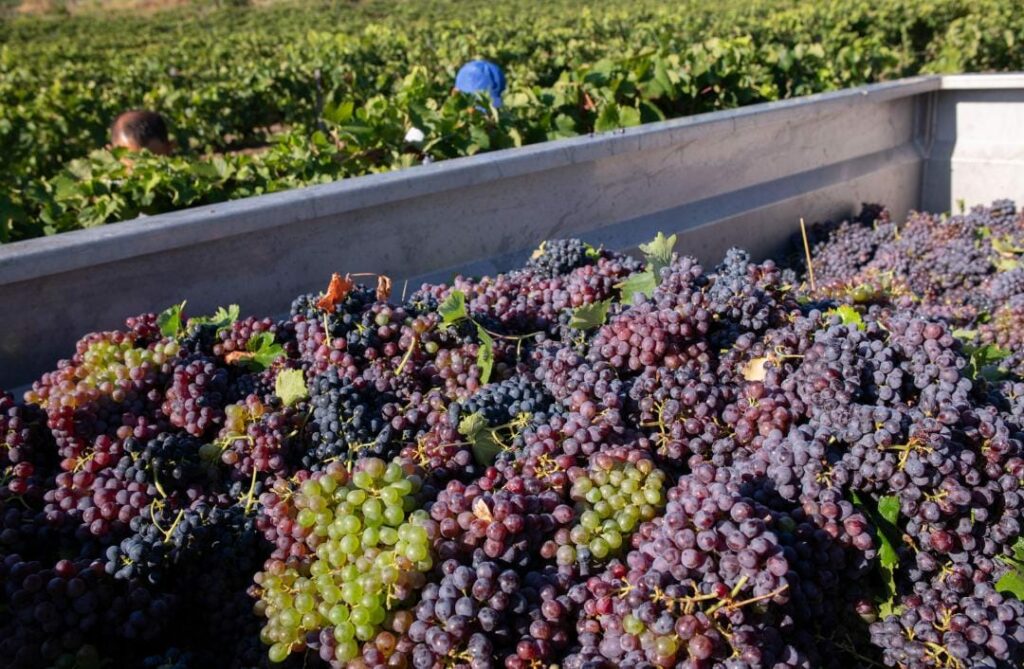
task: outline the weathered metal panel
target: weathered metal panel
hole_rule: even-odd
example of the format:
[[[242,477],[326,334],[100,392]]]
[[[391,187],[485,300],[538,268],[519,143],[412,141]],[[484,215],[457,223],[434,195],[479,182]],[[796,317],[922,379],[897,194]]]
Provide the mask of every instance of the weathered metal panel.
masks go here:
[[[990,203],[993,199],[1008,197],[1024,204],[1024,75],[992,75],[980,77],[956,76],[944,81],[934,113],[933,139],[922,189],[921,208],[929,210],[955,210],[962,203],[967,206]],[[990,84],[982,89],[981,83]]]

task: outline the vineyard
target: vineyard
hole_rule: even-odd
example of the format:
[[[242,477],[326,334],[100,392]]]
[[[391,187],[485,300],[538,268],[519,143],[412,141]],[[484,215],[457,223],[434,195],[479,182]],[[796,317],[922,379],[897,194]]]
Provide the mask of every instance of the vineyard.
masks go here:
[[[834,0],[823,2],[599,2],[582,11],[571,1],[399,3],[384,1],[328,6],[306,4],[137,15],[13,18],[0,25],[0,242],[9,242],[179,209],[478,153],[922,73],[1024,69],[1024,17],[1015,0],[929,0],[925,2]],[[104,150],[110,121],[122,110],[139,107],[153,108],[167,116],[180,151],[172,157],[126,156]],[[502,64],[509,83],[502,109],[451,90],[459,65],[477,56]],[[423,131],[422,142],[405,139],[413,126]]]

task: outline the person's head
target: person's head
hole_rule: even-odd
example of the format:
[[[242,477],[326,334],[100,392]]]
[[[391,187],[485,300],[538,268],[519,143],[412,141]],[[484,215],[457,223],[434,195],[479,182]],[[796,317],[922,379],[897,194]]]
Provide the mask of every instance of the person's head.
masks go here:
[[[133,110],[122,113],[116,118],[111,127],[111,146],[125,148],[131,151],[138,151],[146,149],[157,155],[167,155],[172,152],[173,146],[169,138],[168,129],[163,117],[155,112],[144,110]]]
[[[474,60],[464,64],[457,74],[455,82],[455,89],[465,93],[474,93],[480,91],[484,91],[488,93],[495,107],[502,107],[502,94],[506,84],[504,74],[499,66],[489,61],[483,60]]]

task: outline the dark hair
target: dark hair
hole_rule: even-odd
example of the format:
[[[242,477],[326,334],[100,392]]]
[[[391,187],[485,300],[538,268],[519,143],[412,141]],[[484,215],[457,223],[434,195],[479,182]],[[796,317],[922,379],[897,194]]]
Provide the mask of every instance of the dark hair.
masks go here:
[[[114,121],[111,127],[111,142],[117,146],[119,137],[131,143],[138,148],[146,148],[155,143],[167,144],[169,140],[169,135],[166,123],[162,116],[158,113],[146,110],[132,110],[120,114]]]

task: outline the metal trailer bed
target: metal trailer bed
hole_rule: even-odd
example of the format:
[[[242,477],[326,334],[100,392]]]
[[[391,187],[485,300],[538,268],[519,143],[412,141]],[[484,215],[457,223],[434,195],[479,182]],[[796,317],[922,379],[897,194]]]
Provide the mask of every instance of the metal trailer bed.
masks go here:
[[[810,222],[849,215],[867,201],[887,204],[898,218],[911,209],[950,210],[962,199],[968,206],[1010,196],[1024,203],[1024,73],[920,77],[673,120],[620,131],[551,142],[162,215],[0,247],[0,389],[23,386],[73,352],[73,343],[85,332],[119,327],[127,315],[159,310],[187,298],[191,314],[209,312],[217,306],[239,302],[244,313],[283,314],[295,295],[323,288],[332,272],[378,271],[394,277],[397,291],[426,279],[449,279],[455,272],[482,273],[507,269],[545,238],[573,236],[618,249],[630,249],[661,231],[680,234],[679,250],[713,262],[735,244],[763,258],[781,250],[802,216]]]

